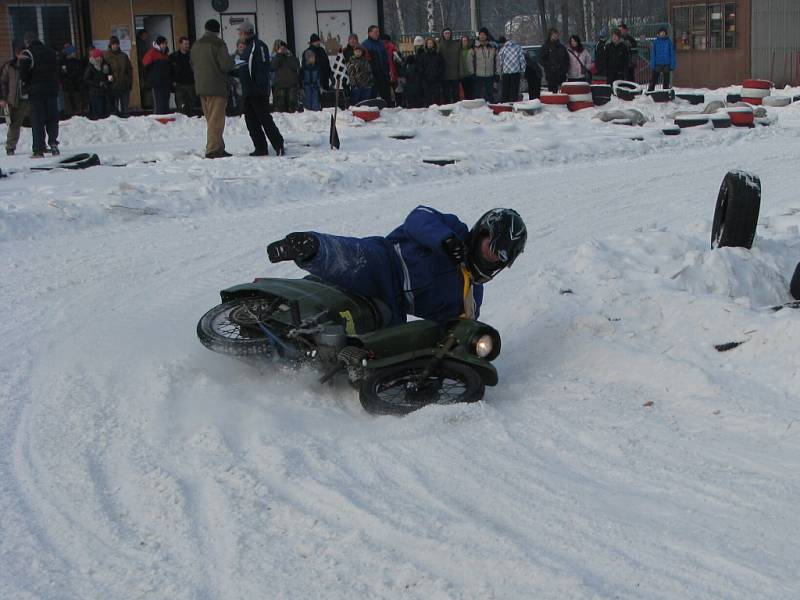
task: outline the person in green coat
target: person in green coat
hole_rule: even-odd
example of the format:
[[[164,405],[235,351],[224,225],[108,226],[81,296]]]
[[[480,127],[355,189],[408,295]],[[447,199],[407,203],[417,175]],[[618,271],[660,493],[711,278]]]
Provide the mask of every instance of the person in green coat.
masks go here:
[[[444,64],[444,70],[442,82],[443,99],[446,104],[452,103],[459,100],[459,91],[458,89],[461,77],[461,44],[459,40],[453,38],[452,30],[447,28],[442,31],[442,35],[439,44],[439,51],[442,57]]]
[[[190,54],[195,76],[195,90],[201,101],[202,110],[207,123],[207,140],[205,158],[220,158],[232,155],[225,150],[223,135],[225,123],[225,110],[227,102],[229,73],[234,70],[234,63],[224,42],[220,37],[220,23],[215,19],[210,19],[205,24],[205,34],[192,46]]]
[[[109,46],[103,56],[111,71],[110,87],[111,103],[111,113],[123,117],[127,116],[132,83],[132,67],[131,62],[127,54],[121,50],[119,37],[112,35],[109,40]]]
[[[475,79],[475,68],[472,56],[472,49],[474,45],[473,40],[466,35],[462,35],[460,42],[461,64],[461,86],[463,90],[464,99],[473,99],[473,91]]]

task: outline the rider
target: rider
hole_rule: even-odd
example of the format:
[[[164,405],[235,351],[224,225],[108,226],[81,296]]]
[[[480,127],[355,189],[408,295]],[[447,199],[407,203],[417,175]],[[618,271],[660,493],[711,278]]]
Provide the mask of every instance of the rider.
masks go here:
[[[391,326],[404,323],[408,314],[442,323],[460,317],[477,318],[483,297],[483,286],[505,267],[510,267],[524,249],[527,236],[525,224],[517,212],[507,208],[496,208],[485,213],[471,230],[454,215],[442,213],[428,206],[418,206],[407,217],[404,223],[385,237],[351,238],[313,232],[294,232],[267,247],[269,260],[273,263],[292,260],[300,267],[324,281],[366,296],[381,299],[389,306],[392,316]]]

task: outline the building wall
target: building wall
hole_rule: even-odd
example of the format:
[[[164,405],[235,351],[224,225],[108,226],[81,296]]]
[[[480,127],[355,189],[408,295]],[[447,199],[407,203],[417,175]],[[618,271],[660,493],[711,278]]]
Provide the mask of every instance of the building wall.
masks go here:
[[[800,80],[800,0],[752,0],[752,32],[751,71],[753,77],[773,80],[778,88],[787,85],[797,85]]]
[[[293,7],[296,43],[299,51],[308,47],[309,38],[312,33],[318,33],[323,39],[323,43],[329,54],[335,54],[341,46],[346,44],[349,33],[356,33],[361,41],[367,37],[367,30],[370,25],[378,25],[378,10],[377,5],[381,0],[318,0],[311,2],[304,0],[293,0]],[[349,26],[344,25],[345,21],[349,21]]]
[[[259,38],[271,48],[276,39],[286,40],[286,17],[284,9],[284,0],[230,0],[227,12],[221,14],[214,11],[210,1],[203,0],[194,2],[195,18],[195,26],[198,37],[203,34],[205,22],[210,19],[217,19],[223,25],[223,36],[231,52],[235,52],[235,31],[243,16],[256,15],[254,24]]]
[[[684,87],[702,87],[713,88],[738,84],[744,79],[750,77],[751,67],[751,0],[736,0],[736,16],[737,42],[735,49],[676,50],[677,67],[674,77],[674,85]],[[711,0],[668,0],[669,17],[671,24],[673,20],[673,8],[707,3]]]
[[[167,36],[171,52],[175,49],[175,43],[179,37],[188,35],[188,25],[186,11],[186,5],[184,0],[132,0],[128,2],[111,2],[107,0],[91,0],[90,5],[92,39],[99,41],[107,41],[111,34],[112,28],[118,26],[129,26],[132,40],[130,55],[134,73],[134,81],[131,93],[130,106],[135,109],[140,107],[140,97],[137,53],[134,16],[146,16],[167,15],[172,17],[172,40]]]

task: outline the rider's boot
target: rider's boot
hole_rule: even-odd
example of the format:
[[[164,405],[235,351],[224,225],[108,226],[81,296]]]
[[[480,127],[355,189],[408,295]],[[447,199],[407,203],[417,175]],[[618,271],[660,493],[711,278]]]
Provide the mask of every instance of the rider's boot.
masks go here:
[[[302,262],[307,261],[314,257],[319,249],[319,241],[314,234],[305,232],[296,232],[288,235],[283,239],[270,243],[267,247],[267,252],[270,262],[274,263],[292,260]]]

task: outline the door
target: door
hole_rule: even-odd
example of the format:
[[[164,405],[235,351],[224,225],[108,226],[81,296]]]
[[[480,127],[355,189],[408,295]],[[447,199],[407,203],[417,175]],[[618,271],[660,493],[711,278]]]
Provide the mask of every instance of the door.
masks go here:
[[[256,13],[225,13],[221,15],[221,36],[231,53],[235,52],[239,37],[238,26],[247,21],[255,26],[257,36]]]

